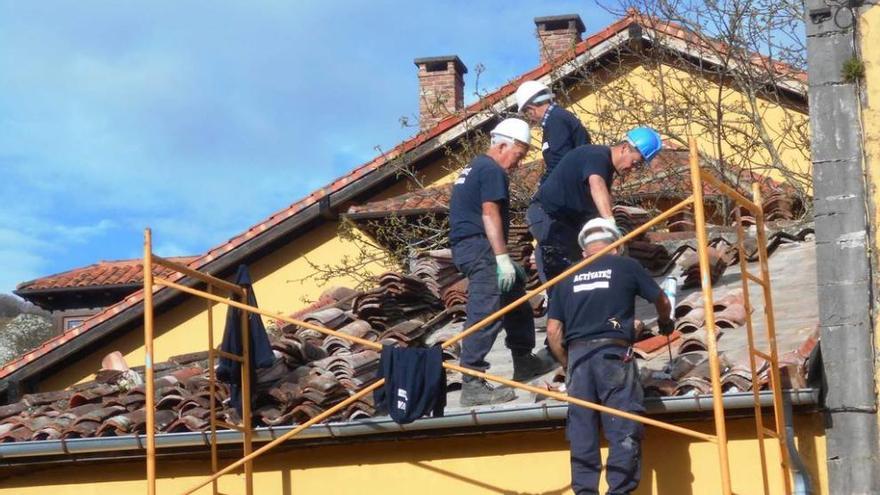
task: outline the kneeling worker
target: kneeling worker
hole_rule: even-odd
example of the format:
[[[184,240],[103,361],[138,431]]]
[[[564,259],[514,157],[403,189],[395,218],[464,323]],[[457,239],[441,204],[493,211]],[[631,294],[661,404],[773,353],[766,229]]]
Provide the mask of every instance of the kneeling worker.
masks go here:
[[[559,283],[550,302],[548,332],[551,349],[567,370],[569,396],[636,414],[644,413],[643,393],[631,347],[634,341],[635,296],[639,296],[655,305],[661,334],[668,335],[675,325],[670,317],[670,303],[658,285],[641,265],[633,259],[609,253],[604,255]],[[570,443],[572,487],[575,494],[597,494],[601,466],[598,432],[599,420],[609,445],[606,477],[609,487],[608,494],[629,494],[637,488],[640,478],[643,427],[641,423],[570,404],[567,423],[567,436]],[[619,239],[620,234],[614,224],[602,217],[586,222],[578,237],[585,259]]]
[[[531,137],[528,123],[519,119],[505,119],[490,132],[491,144],[486,154],[477,155],[455,180],[450,203],[450,240],[454,264],[468,278],[467,329],[514,300],[524,295],[525,271],[512,261],[507,251],[507,238],[509,226],[509,184],[508,173],[518,165],[528,152]],[[512,353],[514,369],[513,380],[524,381],[552,370],[554,364],[551,359],[543,360],[531,353],[535,343],[535,329],[531,305],[524,303],[502,317],[462,340],[460,366],[480,371],[488,370],[489,364],[485,359],[503,325],[506,332],[506,344]],[[505,387],[493,388],[486,381],[465,375],[463,380],[461,404],[467,406],[506,402],[515,399],[514,391]]]
[[[537,241],[536,260],[542,282],[551,279],[579,260],[580,252],[577,243],[577,235],[582,225],[592,218],[605,218],[613,222],[611,187],[614,174],[623,174],[634,167],[648,163],[662,150],[661,136],[651,128],[642,127],[630,130],[624,140],[612,146],[584,145],[570,151],[550,173],[549,177],[541,185],[527,212],[527,217],[530,231]]]

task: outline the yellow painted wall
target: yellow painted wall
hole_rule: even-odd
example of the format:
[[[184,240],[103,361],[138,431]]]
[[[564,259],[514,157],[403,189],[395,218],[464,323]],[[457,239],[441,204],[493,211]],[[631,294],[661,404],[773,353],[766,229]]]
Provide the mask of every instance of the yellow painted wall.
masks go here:
[[[571,92],[569,98],[574,102],[570,107],[596,136],[607,136],[607,145],[623,138],[625,131],[642,119],[647,119],[647,124],[656,126],[668,138],[674,138],[679,146],[686,146],[688,135],[695,135],[701,152],[710,157],[718,158],[718,151],[712,135],[700,120],[684,120],[680,108],[686,107],[688,101],[683,93],[703,94],[712,97],[719,91],[719,84],[672,65],[658,64],[652,67],[631,63],[615,67],[614,71],[597,77]],[[754,162],[752,170],[780,181],[786,180],[785,175],[775,170],[754,165],[773,163],[768,152],[758,149],[742,150],[746,142],[755,142],[742,136],[757,136],[756,127],[745,119],[741,112],[749,108],[744,94],[728,85],[720,89],[722,106],[726,109],[722,123],[728,135],[722,142],[721,149],[727,162],[736,163]],[[759,98],[757,106],[761,119],[780,154],[781,160],[787,169],[800,175],[803,180],[809,181],[811,176],[809,149],[781,136],[792,136],[791,128],[808,129],[808,117],[805,108],[781,105]],[[670,110],[665,113],[661,105],[644,105],[644,102],[655,102],[664,101]],[[711,98],[704,102],[703,109],[713,115],[713,109]],[[672,87],[683,88],[673,92]],[[593,137],[597,143],[602,137]]]
[[[571,493],[567,444],[562,430],[555,430],[415,440],[366,442],[344,445],[295,448],[271,454],[255,463],[255,493],[269,495],[301,495],[320,494],[337,495],[528,494],[554,495]],[[701,495],[720,493],[716,448],[710,444],[649,427],[644,445],[643,482],[636,494]],[[144,461],[109,461],[49,468],[31,467],[12,476],[10,470],[0,471],[0,495],[92,495],[145,493]],[[752,421],[732,419],[729,423],[732,480],[735,493],[742,495],[762,493],[760,469]],[[798,448],[820,494],[827,494],[827,476],[824,463],[825,447],[822,424],[819,415],[796,416]],[[200,480],[211,464],[202,456],[197,460],[158,460],[158,495],[176,494]],[[227,476],[221,480],[220,489],[225,494],[244,494],[243,477]],[[771,470],[771,493],[781,493],[778,471]],[[704,429],[711,423],[684,425]],[[196,493],[211,493],[209,487]]]
[[[865,76],[862,81],[863,91],[862,123],[864,135],[865,167],[868,179],[867,190],[869,201],[869,212],[873,226],[874,245],[873,260],[876,264],[880,258],[880,238],[877,234],[880,230],[880,53],[876,41],[880,35],[880,7],[875,5],[866,8],[862,13],[859,24],[861,57],[865,65]],[[875,349],[880,349],[880,319],[875,319]],[[880,388],[880,356],[874,365],[877,372],[875,383]]]

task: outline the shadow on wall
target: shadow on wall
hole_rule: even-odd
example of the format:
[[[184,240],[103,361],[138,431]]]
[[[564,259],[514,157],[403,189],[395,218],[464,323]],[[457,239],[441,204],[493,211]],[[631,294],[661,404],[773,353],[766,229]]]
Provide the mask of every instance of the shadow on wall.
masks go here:
[[[661,439],[667,440],[669,435],[674,435],[677,441],[663,441],[663,455],[651,455],[643,450],[642,471],[642,480],[639,488],[635,493],[640,495],[656,493],[661,494],[694,495],[693,489],[694,477],[690,448],[691,444],[700,441],[682,435],[671,433],[665,433]],[[659,431],[655,428],[646,427],[643,446],[652,442],[652,436],[657,440]],[[656,491],[653,490],[652,484],[656,485]]]
[[[565,484],[560,488],[537,492],[521,491],[513,490],[494,485],[448,470],[422,462],[411,462],[409,465],[430,471],[439,475],[451,478],[458,481],[471,485],[476,488],[484,490],[488,493],[495,493],[505,495],[560,495],[566,493],[570,490],[570,484]]]

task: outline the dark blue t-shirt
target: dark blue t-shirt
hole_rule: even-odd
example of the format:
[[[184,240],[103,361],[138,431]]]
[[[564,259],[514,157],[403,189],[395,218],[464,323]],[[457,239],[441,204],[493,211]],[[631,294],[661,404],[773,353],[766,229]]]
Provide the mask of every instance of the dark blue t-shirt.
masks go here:
[[[542,149],[542,154],[545,164],[545,170],[540,180],[541,185],[545,182],[550,173],[565,155],[573,149],[591,143],[589,134],[579,119],[573,113],[555,105],[551,105],[546,112],[542,121],[543,136]]]
[[[478,155],[471,162],[468,167],[464,168],[455,181],[450,202],[450,240],[453,245],[459,240],[476,235],[486,235],[482,219],[482,203],[487,202],[497,202],[500,207],[502,226],[506,243],[509,225],[509,182],[507,174],[493,159],[486,155]]]
[[[634,341],[634,325],[635,297],[639,296],[652,303],[660,296],[661,289],[644,268],[635,260],[625,257],[606,254],[558,284],[551,299],[548,316],[563,323],[564,336],[566,345],[576,339],[614,338]]]
[[[610,193],[614,171],[610,148],[606,146],[592,145],[585,145],[574,149],[567,154],[552,171],[545,182],[541,185],[536,196],[546,213],[555,218],[571,222],[579,226],[588,220],[599,216],[597,208],[592,198],[587,180],[591,175],[598,175],[603,179]]]

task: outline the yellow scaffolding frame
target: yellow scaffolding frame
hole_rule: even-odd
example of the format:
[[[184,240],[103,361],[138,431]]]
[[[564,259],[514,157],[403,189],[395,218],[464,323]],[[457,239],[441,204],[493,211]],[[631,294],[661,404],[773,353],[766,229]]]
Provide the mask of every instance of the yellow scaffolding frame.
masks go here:
[[[732,495],[724,406],[722,397],[703,195],[704,181],[753,214],[756,222],[760,277],[747,271],[747,255],[744,248],[744,229],[737,221],[738,250],[746,312],[750,365],[752,376],[756,431],[759,443],[764,493],[770,495],[766,437],[778,439],[780,454],[779,468],[785,495],[790,495],[792,491],[788,468],[789,461],[785,435],[782,396],[763,212],[759,187],[753,183],[753,201],[747,198],[712,175],[700,169],[695,139],[690,138],[690,172],[693,190],[692,195],[590,257],[585,259],[442,344],[446,348],[486,326],[537,294],[557,283],[690,205],[694,207],[697,244],[706,322],[715,427],[714,435],[612,408],[445,362],[444,368],[620,417],[717,444],[722,491],[724,495]],[[185,491],[184,495],[190,494],[211,483],[213,495],[218,495],[217,479],[244,466],[246,494],[253,495],[253,460],[313,425],[322,422],[383,385],[386,380],[380,379],[304,423],[253,451],[252,442],[248,337],[248,314],[256,314],[276,319],[350,341],[375,350],[381,350],[380,344],[258,308],[214,294],[214,289],[221,289],[246,301],[247,293],[244,288],[154,255],[150,228],[146,229],[144,244],[144,313],[147,428],[146,463],[148,495],[156,495],[155,390],[153,378],[153,355],[154,323],[153,286],[163,286],[205,299],[207,304],[209,359],[211,390],[211,476]],[[242,402],[242,424],[234,425],[216,420],[214,361],[219,356],[241,362]],[[214,347],[212,310],[215,302],[242,310],[243,355],[239,356],[220,351]],[[766,353],[755,348],[749,288],[750,280],[763,290],[767,338],[770,348]],[[243,458],[219,469],[216,431],[219,426],[239,431],[243,437]],[[760,402],[756,357],[769,362],[775,429],[765,428]],[[206,292],[160,277],[154,277],[152,267],[155,263],[207,284]]]

